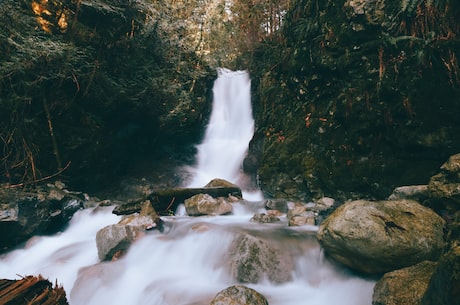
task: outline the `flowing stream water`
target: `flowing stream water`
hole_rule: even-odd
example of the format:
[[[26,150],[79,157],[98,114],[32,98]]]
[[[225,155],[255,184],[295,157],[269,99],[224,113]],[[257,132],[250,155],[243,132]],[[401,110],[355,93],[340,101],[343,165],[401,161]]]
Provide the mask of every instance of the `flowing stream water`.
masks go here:
[[[275,224],[260,224],[249,221],[253,214],[263,208],[260,192],[243,192],[247,201],[235,204],[233,214],[225,216],[190,217],[180,214],[163,218],[168,228],[165,233],[148,232],[133,244],[127,254],[118,261],[99,263],[95,238],[97,231],[107,225],[117,223],[121,218],[111,213],[111,206],[82,210],[76,213],[67,229],[61,233],[53,236],[32,238],[23,248],[15,250],[0,257],[0,278],[18,279],[22,276],[40,274],[51,281],[64,285],[70,305],[208,305],[216,294],[221,290],[238,283],[229,265],[232,260],[229,249],[236,236],[245,233],[274,242],[292,259],[293,265],[290,279],[281,283],[273,283],[267,279],[245,284],[263,294],[271,305],[371,305],[374,282],[358,277],[332,264],[325,259],[315,237],[316,226],[288,227],[285,217]],[[235,183],[242,180],[240,168],[254,129],[250,99],[250,78],[246,71],[231,71],[220,69],[214,87],[214,99],[212,115],[202,144],[198,145],[197,166],[192,169],[193,178],[189,186],[202,186],[214,178],[223,178]]]

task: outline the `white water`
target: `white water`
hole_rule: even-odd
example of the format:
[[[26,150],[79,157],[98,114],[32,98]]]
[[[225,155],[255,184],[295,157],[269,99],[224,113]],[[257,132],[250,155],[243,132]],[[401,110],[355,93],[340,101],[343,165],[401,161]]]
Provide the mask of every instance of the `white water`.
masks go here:
[[[242,178],[241,166],[247,151],[249,143],[254,133],[254,122],[252,114],[251,95],[251,83],[249,75],[247,71],[232,71],[222,68],[218,70],[218,77],[214,83],[213,92],[213,101],[211,117],[205,133],[205,136],[201,144],[197,146],[197,163],[195,167],[191,169],[193,178],[188,186],[193,187],[202,187],[215,178],[220,178],[240,185]]]
[[[0,257],[0,278],[16,279],[26,275],[42,275],[51,281],[61,283],[64,287],[72,305],[207,305],[219,291],[237,283],[229,270],[229,247],[236,234],[244,232],[270,239],[289,251],[295,262],[292,281],[277,285],[265,281],[255,284],[245,284],[263,294],[271,305],[371,305],[374,282],[350,275],[327,262],[324,258],[314,236],[315,227],[289,228],[284,217],[281,223],[260,225],[249,221],[253,213],[259,208],[255,202],[235,204],[235,214],[230,216],[201,217],[173,216],[164,218],[171,228],[165,234],[150,232],[133,244],[126,256],[115,262],[98,263],[95,235],[99,228],[118,222],[120,218],[112,214],[109,208],[88,209],[78,212],[65,232],[51,237],[37,237],[31,240],[24,249],[18,249]],[[223,178],[233,181],[238,180],[239,168],[247,147],[238,147],[239,156],[229,161],[224,160],[207,162],[215,156],[199,157],[198,172],[195,182],[201,185],[216,177]],[[239,77],[249,80],[247,73],[238,72],[218,79],[214,88],[216,96],[228,96],[230,91],[248,94],[248,81],[240,82]],[[227,132],[232,135],[222,145],[217,136],[216,145],[221,144],[221,148],[214,151],[222,157],[238,146],[238,138],[249,142],[250,136],[237,126]],[[216,116],[214,112],[221,107],[214,104],[213,116],[218,118],[210,121],[209,129],[222,131],[220,123],[227,122],[226,117],[247,117],[241,108],[237,111],[228,109]],[[207,131],[200,155],[209,144],[217,131]],[[232,84],[225,94],[219,88],[228,82]],[[253,132],[252,125],[248,123],[245,127]],[[215,170],[214,165],[223,171]],[[239,99],[248,99],[246,95]],[[207,167],[212,174],[207,174]]]

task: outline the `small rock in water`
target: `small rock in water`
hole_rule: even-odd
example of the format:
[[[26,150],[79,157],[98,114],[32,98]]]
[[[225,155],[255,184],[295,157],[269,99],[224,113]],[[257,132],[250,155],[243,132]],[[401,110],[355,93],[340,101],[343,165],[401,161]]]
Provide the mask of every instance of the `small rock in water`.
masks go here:
[[[270,214],[260,213],[259,214],[255,214],[250,220],[250,221],[262,223],[272,223],[280,221],[280,219],[274,215]]]
[[[249,305],[268,305],[268,302],[264,296],[255,290],[242,285],[234,285],[236,286],[231,286],[219,292],[212,301],[210,305]]]

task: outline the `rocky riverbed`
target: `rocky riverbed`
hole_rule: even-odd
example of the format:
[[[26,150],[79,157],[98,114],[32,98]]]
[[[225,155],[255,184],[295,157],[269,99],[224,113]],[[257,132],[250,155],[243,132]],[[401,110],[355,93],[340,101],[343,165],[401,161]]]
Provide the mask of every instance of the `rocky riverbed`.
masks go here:
[[[458,304],[460,257],[459,231],[460,225],[460,154],[450,157],[426,185],[398,187],[386,201],[353,200],[339,203],[331,198],[323,198],[309,203],[279,199],[266,199],[258,204],[250,221],[262,224],[278,223],[284,216],[288,227],[318,226],[317,238],[326,253],[327,259],[362,276],[376,279],[373,305],[446,304]],[[25,191],[5,186],[1,191],[2,209],[0,223],[3,232],[7,232],[2,239],[3,252],[18,246],[34,235],[53,234],[63,229],[77,210],[95,206],[114,205],[122,206],[127,203],[114,200],[96,200],[85,194],[67,190],[64,184],[56,182]],[[267,243],[262,236],[243,234],[235,239],[231,247],[234,254],[230,267],[241,286],[230,287],[218,294],[212,304],[227,304],[231,298],[238,304],[246,304],[244,300],[257,300],[261,305],[267,302],[260,293],[243,285],[247,283],[257,283],[260,278],[267,278],[277,284],[289,281],[294,264],[289,259],[289,253],[272,243]],[[136,242],[150,230],[164,231],[165,223],[153,208],[151,202],[147,199],[142,202],[141,211],[126,213],[120,222],[101,229],[96,238],[100,261],[114,261],[123,256],[132,243]],[[191,215],[220,215],[231,214],[234,202],[242,201],[234,195],[215,198],[209,195],[199,194],[184,201],[186,211],[191,211]],[[212,230],[212,226],[195,226],[193,230]],[[407,284],[412,292],[408,294]],[[253,249],[247,253],[245,249]]]

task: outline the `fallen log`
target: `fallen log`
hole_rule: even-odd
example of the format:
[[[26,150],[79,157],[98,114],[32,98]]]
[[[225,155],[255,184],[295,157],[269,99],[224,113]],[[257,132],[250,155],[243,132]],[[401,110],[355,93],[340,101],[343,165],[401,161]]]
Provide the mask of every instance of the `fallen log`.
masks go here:
[[[40,276],[28,276],[18,280],[0,279],[0,304],[9,305],[68,305],[66,294],[63,288],[57,286],[53,287],[52,283]]]
[[[116,207],[113,211],[114,214],[119,215],[126,215],[138,212],[142,209],[142,203],[146,200],[150,200],[153,208],[161,215],[165,215],[170,214],[171,211],[175,211],[178,205],[182,203],[187,199],[199,194],[207,194],[215,198],[233,196],[242,199],[242,193],[239,187],[228,186],[230,187],[214,187],[192,188],[175,188],[161,189],[153,192],[145,197],[131,200]]]

